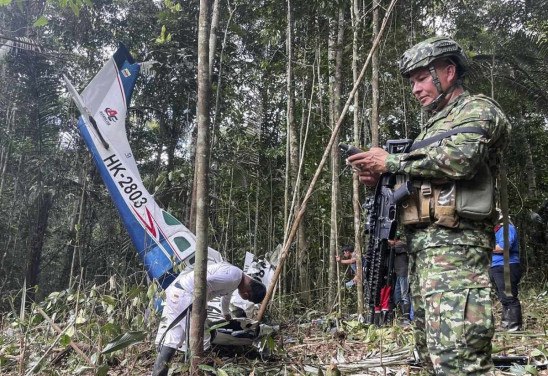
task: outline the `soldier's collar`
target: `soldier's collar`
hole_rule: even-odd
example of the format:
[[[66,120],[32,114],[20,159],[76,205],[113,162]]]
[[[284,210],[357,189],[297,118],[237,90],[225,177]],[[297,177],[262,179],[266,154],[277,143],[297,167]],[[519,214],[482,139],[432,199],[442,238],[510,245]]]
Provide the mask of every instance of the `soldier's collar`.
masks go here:
[[[469,98],[470,94],[467,90],[465,90],[458,96],[451,101],[443,108],[437,112],[432,114],[428,121],[427,127],[427,129],[430,124],[438,119],[442,118],[447,116],[448,113],[452,111],[454,107],[463,102],[468,96]]]

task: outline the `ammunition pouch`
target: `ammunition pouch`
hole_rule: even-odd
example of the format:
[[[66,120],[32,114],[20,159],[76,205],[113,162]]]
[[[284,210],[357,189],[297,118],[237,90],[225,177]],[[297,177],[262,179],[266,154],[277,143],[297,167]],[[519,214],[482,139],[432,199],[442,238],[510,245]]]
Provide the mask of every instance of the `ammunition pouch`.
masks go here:
[[[448,228],[459,228],[461,224],[461,219],[477,221],[485,219],[492,216],[495,209],[494,198],[494,186],[493,177],[488,165],[483,163],[475,176],[470,180],[438,182],[423,180],[414,180],[412,193],[401,202],[399,213],[399,222],[404,225],[414,225],[420,227],[425,227],[431,223]],[[396,186],[398,186],[405,177],[399,175]]]
[[[470,180],[459,181],[457,184],[456,211],[460,217],[473,220],[481,220],[493,216],[495,208],[494,178],[488,165],[483,162],[474,178]]]

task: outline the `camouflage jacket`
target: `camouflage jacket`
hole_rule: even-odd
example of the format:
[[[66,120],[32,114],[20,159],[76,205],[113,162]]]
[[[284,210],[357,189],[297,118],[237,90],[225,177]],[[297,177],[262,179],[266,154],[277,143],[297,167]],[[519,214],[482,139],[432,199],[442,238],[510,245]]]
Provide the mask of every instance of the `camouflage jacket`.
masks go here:
[[[391,154],[387,157],[386,166],[390,172],[407,174],[411,179],[427,179],[435,181],[460,180],[467,180],[473,178],[478,170],[480,162],[486,162],[490,152],[499,153],[506,144],[510,130],[510,125],[506,117],[495,102],[491,99],[482,95],[471,95],[466,91],[430,118],[425,127],[415,141],[419,141],[460,126],[467,126],[480,127],[485,130],[488,136],[474,133],[458,133],[426,147],[405,154]],[[491,224],[487,221],[470,223],[469,229],[451,229],[433,225],[420,229],[409,229],[411,252],[415,252],[425,248],[455,244],[477,246],[491,248],[492,244]]]

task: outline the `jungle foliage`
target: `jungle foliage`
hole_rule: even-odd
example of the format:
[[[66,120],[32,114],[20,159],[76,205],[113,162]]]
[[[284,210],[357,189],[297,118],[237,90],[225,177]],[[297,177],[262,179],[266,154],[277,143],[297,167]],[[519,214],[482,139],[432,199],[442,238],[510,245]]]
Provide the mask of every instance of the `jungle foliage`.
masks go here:
[[[80,302],[79,289],[91,295],[96,288],[125,278],[122,297],[83,301],[78,310],[58,311],[56,319],[79,324],[84,337],[102,344],[127,330],[146,330],[146,318],[126,312],[129,306],[144,310],[149,305],[145,272],[88,153],[74,126],[78,114],[61,82],[61,74],[68,74],[81,90],[122,41],[138,61],[155,61],[150,72],[139,78],[127,122],[130,139],[144,182],[163,207],[186,224],[190,221],[196,128],[198,1],[103,0],[0,0],[0,313],[0,328],[13,322],[15,330],[26,330],[30,322],[45,320],[40,314],[22,317],[21,308],[40,301],[48,309],[69,296]],[[506,156],[511,216],[519,230],[526,285],[541,291],[547,287],[548,229],[548,3],[544,1],[504,0],[411,0],[398,2],[380,46],[380,143],[390,139],[415,137],[425,119],[397,70],[398,57],[410,46],[428,36],[442,33],[456,38],[468,52],[472,67],[466,84],[472,93],[486,93],[498,101],[514,127]],[[236,265],[241,265],[246,250],[262,256],[284,242],[287,129],[286,42],[287,0],[221,1],[212,73],[210,191],[209,205],[210,245]],[[293,65],[294,115],[302,161],[301,186],[309,184],[333,128],[329,118],[330,89],[329,43],[331,22],[342,9],[343,23],[341,83],[343,103],[352,87],[352,27],[349,0],[293,2]],[[307,245],[303,260],[290,255],[283,276],[284,287],[277,307],[278,315],[307,313],[311,304],[329,311],[326,293],[328,284],[331,195],[332,182],[326,167],[308,206],[304,227]],[[360,106],[351,108],[340,135],[342,141],[365,147],[371,143],[371,71],[359,88]],[[344,168],[339,177],[338,245],[354,242],[351,173]],[[371,47],[372,3],[359,1],[358,52],[361,66]],[[98,310],[121,320],[88,325],[92,313]],[[353,140],[351,118],[356,111],[360,120],[360,140]],[[299,264],[306,265],[306,300],[302,295],[303,279],[294,272]],[[68,345],[67,332],[57,339]],[[389,2],[381,1],[381,15]]]

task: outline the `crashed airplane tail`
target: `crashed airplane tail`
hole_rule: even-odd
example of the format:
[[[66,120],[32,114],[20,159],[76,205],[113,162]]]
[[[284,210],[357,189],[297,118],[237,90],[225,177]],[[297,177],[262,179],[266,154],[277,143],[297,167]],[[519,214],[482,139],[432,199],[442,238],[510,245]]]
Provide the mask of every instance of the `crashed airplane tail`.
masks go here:
[[[80,95],[65,76],[64,79],[72,97],[82,115],[79,119],[78,128],[92,156],[104,182],[119,212],[125,226],[150,278],[158,281],[163,288],[167,287],[181,270],[189,269],[193,266],[196,241],[195,236],[178,220],[160,207],[144,186],[128,141],[125,123],[127,111],[133,89],[140,70],[140,64],[135,62],[125,47],[121,45],[112,57],[92,80]],[[211,262],[217,262],[222,260],[220,253],[210,248],[207,251]]]

